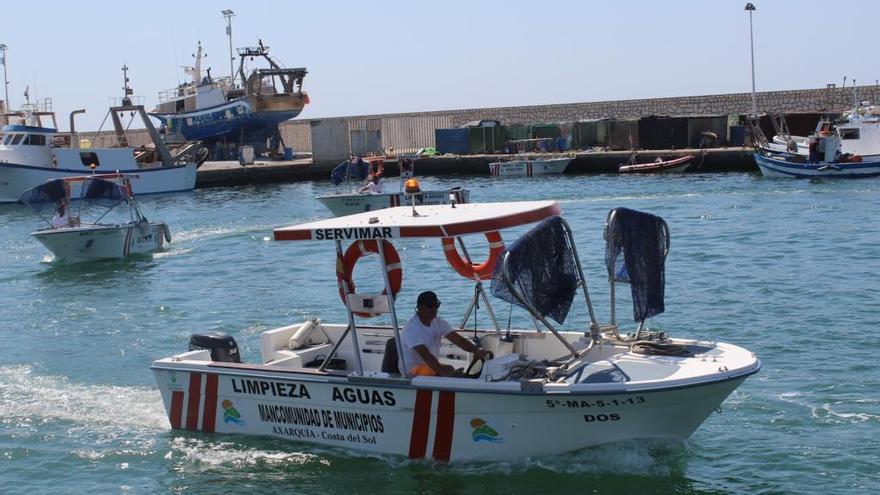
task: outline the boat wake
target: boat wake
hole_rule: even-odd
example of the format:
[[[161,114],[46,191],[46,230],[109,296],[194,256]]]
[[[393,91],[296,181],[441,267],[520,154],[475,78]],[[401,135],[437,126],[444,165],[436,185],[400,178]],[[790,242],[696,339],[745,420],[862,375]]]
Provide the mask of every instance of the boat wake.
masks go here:
[[[827,396],[820,404],[810,402],[808,394],[797,392],[781,393],[778,398],[783,401],[808,410],[810,418],[817,423],[830,425],[841,424],[855,424],[869,422],[880,423],[880,415],[869,411],[876,411],[880,405],[880,399],[850,399],[828,400]]]
[[[316,464],[330,466],[330,461],[320,454],[279,450],[253,448],[245,444],[225,441],[215,442],[200,438],[180,436],[172,439],[170,443],[171,451],[166,455],[166,459],[175,459],[177,464],[185,470],[219,468],[228,467],[241,468],[257,466],[266,469],[278,468],[285,471],[292,466],[302,466]]]
[[[163,408],[159,392],[153,387],[123,387],[107,385],[86,385],[69,382],[65,376],[38,376],[29,365],[0,366],[0,408],[5,426],[23,433],[31,432],[35,434],[53,423],[66,427],[94,429],[94,433],[101,435],[117,433],[125,436],[133,430],[148,430],[152,432],[169,429],[168,421]]]
[[[265,475],[275,472],[280,476],[290,475],[291,469],[322,472],[334,465],[346,465],[355,470],[392,469],[404,477],[447,476],[451,474],[457,477],[478,478],[501,475],[516,478],[541,474],[575,476],[611,475],[649,477],[679,476],[683,471],[686,448],[681,444],[662,441],[633,441],[595,447],[564,455],[535,459],[488,462],[460,462],[447,465],[423,460],[414,461],[394,456],[357,452],[344,449],[292,443],[268,438],[238,438],[233,441],[212,441],[197,434],[184,433],[171,440],[170,450],[165,457],[173,462],[176,470],[183,472],[199,472],[207,470],[236,470],[244,468],[258,469]]]
[[[234,227],[195,228],[190,230],[185,230],[177,232],[172,231],[172,242],[169,246],[174,246],[175,243],[186,242],[207,239],[218,239],[228,237],[236,237],[249,234],[253,235],[260,239],[265,238],[267,234],[272,232],[276,225],[265,225]]]

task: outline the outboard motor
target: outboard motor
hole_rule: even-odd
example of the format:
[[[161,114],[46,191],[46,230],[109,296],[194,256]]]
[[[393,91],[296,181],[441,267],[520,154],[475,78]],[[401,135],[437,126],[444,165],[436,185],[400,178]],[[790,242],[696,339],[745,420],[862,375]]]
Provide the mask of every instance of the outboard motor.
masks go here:
[[[191,335],[189,346],[189,351],[198,350],[209,350],[210,352],[212,361],[219,362],[241,363],[239,349],[236,342],[233,337],[225,333],[219,332],[212,332],[208,333],[196,333]]]

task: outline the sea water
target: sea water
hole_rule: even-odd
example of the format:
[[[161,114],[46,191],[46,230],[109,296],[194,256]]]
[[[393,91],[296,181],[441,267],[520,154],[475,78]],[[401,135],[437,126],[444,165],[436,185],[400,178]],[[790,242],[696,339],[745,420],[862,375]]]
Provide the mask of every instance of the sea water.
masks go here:
[[[880,489],[880,378],[876,356],[880,301],[880,180],[772,180],[748,173],[657,176],[551,176],[531,179],[472,177],[422,178],[424,188],[467,186],[474,201],[555,199],[574,228],[577,246],[600,317],[606,321],[609,307],[603,260],[602,228],[609,208],[624,206],[654,213],[668,220],[672,241],[666,268],[666,313],[652,319],[651,326],[678,336],[731,342],[754,351],[765,364],[761,372],[746,381],[685,443],[627,442],[556,456],[497,462],[443,465],[276,440],[172,431],[148,366],[155,359],[184,351],[192,331],[223,331],[234,335],[246,360],[259,360],[259,332],[317,316],[334,323],[346,321],[337,292],[333,244],[272,241],[272,229],[328,216],[313,196],[335,191],[328,181],[213,189],[140,199],[146,216],[169,223],[173,240],[162,253],[132,260],[75,265],[59,265],[29,233],[41,225],[23,205],[0,206],[0,493],[492,493],[877,493]],[[402,316],[410,315],[418,291],[432,289],[444,300],[441,316],[459,324],[473,287],[447,267],[437,239],[397,241],[404,267],[404,285],[397,304]],[[502,326],[531,327],[525,314],[497,300],[493,305]],[[378,290],[365,263],[354,271],[359,290]],[[474,259],[485,258],[485,240],[480,236],[466,238]],[[623,322],[631,318],[624,288],[617,314]],[[579,307],[567,324],[583,327],[586,313]],[[476,315],[481,326],[489,321],[483,309]],[[504,232],[507,242],[526,229]]]

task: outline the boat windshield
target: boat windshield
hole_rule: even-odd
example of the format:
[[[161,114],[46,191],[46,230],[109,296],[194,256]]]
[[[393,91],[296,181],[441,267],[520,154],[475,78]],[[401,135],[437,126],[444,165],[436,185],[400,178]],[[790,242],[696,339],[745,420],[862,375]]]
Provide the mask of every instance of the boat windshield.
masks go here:
[[[105,217],[111,210],[130,197],[126,184],[97,177],[56,179],[27,190],[20,195],[20,201],[28,206],[39,216],[51,224],[51,219],[57,210],[59,205],[63,203],[70,209],[71,199],[79,200],[76,210],[76,217],[94,218],[96,223]]]

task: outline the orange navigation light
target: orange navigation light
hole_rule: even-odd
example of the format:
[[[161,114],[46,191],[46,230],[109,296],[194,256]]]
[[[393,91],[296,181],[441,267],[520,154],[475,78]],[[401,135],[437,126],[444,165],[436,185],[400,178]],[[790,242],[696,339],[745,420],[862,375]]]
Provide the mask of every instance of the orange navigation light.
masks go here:
[[[405,192],[408,194],[414,194],[420,192],[420,184],[418,180],[414,178],[411,178],[406,181],[405,186]]]

